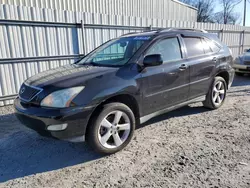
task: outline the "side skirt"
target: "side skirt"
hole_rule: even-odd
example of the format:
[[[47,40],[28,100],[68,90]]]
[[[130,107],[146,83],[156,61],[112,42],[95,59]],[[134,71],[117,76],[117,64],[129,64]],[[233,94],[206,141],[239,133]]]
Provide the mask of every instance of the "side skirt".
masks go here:
[[[149,120],[159,115],[169,112],[187,105],[192,103],[201,102],[205,101],[206,97],[205,95],[185,102],[183,103],[178,104],[174,106],[166,108],[167,109],[163,109],[159,111],[149,114],[140,118],[140,122],[141,124],[144,123]]]

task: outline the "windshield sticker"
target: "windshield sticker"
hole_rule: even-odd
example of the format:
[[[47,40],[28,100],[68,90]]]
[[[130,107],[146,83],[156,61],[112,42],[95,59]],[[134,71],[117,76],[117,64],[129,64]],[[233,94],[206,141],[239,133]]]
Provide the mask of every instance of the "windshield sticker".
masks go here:
[[[148,40],[152,37],[146,36],[138,36],[132,39],[136,40]]]

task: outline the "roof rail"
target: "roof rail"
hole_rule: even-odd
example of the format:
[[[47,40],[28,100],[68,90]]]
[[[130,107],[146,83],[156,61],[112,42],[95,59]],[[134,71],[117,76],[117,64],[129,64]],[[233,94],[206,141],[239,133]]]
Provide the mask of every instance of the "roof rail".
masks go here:
[[[177,30],[182,31],[190,31],[199,32],[208,33],[206,30],[202,29],[187,28],[167,28],[165,29],[160,29],[156,32],[158,33],[162,32],[175,31],[179,31]]]
[[[141,32],[129,32],[131,33],[126,33],[120,36],[124,36],[134,34],[139,33]]]
[[[159,30],[142,30],[138,32],[134,32],[126,33],[120,36],[124,36],[133,34],[137,34],[145,32],[150,32],[157,31]]]

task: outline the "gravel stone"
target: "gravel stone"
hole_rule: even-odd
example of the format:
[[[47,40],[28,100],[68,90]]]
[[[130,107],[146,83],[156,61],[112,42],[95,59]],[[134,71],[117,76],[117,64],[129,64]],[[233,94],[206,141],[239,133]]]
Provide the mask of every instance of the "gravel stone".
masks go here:
[[[202,107],[201,103],[193,104],[158,117],[138,127],[130,144],[123,150],[115,154],[108,156],[101,155],[94,152],[84,143],[70,143],[49,138],[43,138],[33,131],[21,125],[14,115],[14,111],[12,106],[0,108],[0,187],[26,188],[43,187],[99,187],[103,188],[118,187],[126,188],[135,187],[214,187],[250,187],[250,77],[236,77],[233,86],[228,92],[228,97],[225,103],[220,109],[211,111]]]

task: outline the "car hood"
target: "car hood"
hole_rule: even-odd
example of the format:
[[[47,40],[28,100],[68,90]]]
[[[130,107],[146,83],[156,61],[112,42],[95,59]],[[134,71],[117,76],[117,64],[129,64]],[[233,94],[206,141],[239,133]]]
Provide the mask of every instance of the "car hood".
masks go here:
[[[116,71],[117,69],[118,68],[109,67],[105,67],[93,66],[85,65],[69,64],[71,65],[67,65],[54,69],[43,72],[29,78],[24,82],[29,85],[43,88],[43,87],[51,85],[62,88],[71,87],[82,85],[88,80],[95,77],[100,76],[107,73]]]
[[[243,61],[250,61],[250,53],[249,52],[245,52],[247,53],[244,53],[242,57],[243,59]]]

